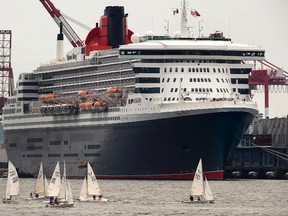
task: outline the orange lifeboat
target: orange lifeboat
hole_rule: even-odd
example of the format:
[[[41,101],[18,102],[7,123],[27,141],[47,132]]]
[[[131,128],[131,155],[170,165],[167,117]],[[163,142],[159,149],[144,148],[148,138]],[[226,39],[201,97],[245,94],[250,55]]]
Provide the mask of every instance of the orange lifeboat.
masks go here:
[[[97,112],[101,112],[105,111],[107,107],[107,103],[105,102],[101,102],[98,101],[94,102],[94,107]]]
[[[109,96],[114,97],[120,97],[122,94],[122,89],[120,88],[113,87],[108,89],[107,88],[106,92]]]
[[[44,94],[39,96],[41,100],[45,100],[57,98],[59,96],[56,94]]]
[[[93,94],[93,91],[86,90],[82,90],[78,92],[78,96],[84,95],[88,95]]]

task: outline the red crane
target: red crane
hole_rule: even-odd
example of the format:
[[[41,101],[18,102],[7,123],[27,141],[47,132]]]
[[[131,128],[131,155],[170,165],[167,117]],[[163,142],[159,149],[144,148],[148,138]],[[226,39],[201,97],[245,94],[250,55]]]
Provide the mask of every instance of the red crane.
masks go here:
[[[75,47],[80,47],[84,46],[84,43],[72,28],[61,13],[60,10],[58,10],[50,0],[40,0],[40,1],[59,27],[61,22],[63,25],[63,32],[64,34],[68,39],[74,48]]]
[[[10,30],[0,30],[0,77],[1,75],[0,84],[0,112],[2,115],[2,109],[6,101],[8,96],[12,96],[14,87],[13,72],[11,64],[11,59],[12,31]]]
[[[263,85],[264,87],[265,99],[265,117],[269,119],[269,86],[287,86],[288,84],[288,72],[285,71],[273,64],[265,60],[263,61],[259,61],[262,69],[258,70],[252,70],[249,76],[249,80],[250,96],[251,94],[251,90],[256,90],[258,85]],[[263,69],[265,65],[268,69]]]

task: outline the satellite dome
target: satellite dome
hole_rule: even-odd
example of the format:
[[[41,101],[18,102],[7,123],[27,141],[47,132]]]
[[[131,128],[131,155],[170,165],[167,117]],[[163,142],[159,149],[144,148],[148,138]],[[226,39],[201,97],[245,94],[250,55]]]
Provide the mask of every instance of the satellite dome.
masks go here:
[[[145,36],[154,36],[156,34],[152,31],[150,30],[145,32]]]
[[[137,33],[134,33],[131,37],[131,41],[134,43],[139,43],[140,41],[140,39],[141,35]]]
[[[176,31],[173,35],[174,37],[179,38],[181,37],[181,32],[180,31]]]

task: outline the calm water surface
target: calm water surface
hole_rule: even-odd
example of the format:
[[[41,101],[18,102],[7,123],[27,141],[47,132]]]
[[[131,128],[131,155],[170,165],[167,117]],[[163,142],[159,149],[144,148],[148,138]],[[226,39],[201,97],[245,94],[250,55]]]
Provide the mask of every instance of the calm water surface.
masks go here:
[[[231,216],[240,215],[263,215],[288,216],[288,180],[240,180],[210,181],[210,185],[215,198],[215,204],[185,204],[180,202],[184,200],[188,200],[191,181],[148,181],[126,180],[98,180],[105,197],[109,198],[112,202],[104,203],[81,203],[75,200],[73,208],[58,209],[52,208],[47,208],[40,200],[30,201],[25,200],[33,189],[35,183],[35,179],[20,179],[20,195],[14,198],[18,203],[6,204],[0,203],[0,216],[11,216],[15,215],[30,216],[35,215],[40,216],[45,215],[49,216],[54,215],[68,216],[76,215],[80,216],[91,215],[160,215],[217,215],[222,216],[227,215]],[[71,180],[71,186],[73,191],[74,199],[78,198],[79,193],[82,185],[82,180]],[[6,179],[0,179],[0,194],[3,198],[5,191]]]

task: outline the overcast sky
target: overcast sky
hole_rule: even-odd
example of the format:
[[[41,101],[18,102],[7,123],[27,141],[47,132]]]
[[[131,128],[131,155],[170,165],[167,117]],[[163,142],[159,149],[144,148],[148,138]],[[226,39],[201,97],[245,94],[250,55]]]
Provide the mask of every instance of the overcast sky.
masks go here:
[[[188,22],[191,27],[191,34],[198,37],[198,23],[203,20],[202,24],[203,28],[202,34],[207,35],[218,30],[224,32],[225,37],[231,37],[234,42],[252,44],[262,46],[266,51],[266,58],[267,60],[288,71],[288,0],[188,0],[188,9],[196,9],[201,15],[200,19],[189,16]],[[54,21],[38,0],[1,0],[0,27],[1,30],[12,30],[12,64],[15,78],[22,72],[31,72],[41,63],[47,62],[55,57],[56,53],[56,36],[59,30]],[[166,23],[165,20],[169,20],[169,32],[171,34],[179,29],[180,15],[173,17],[172,8],[180,8],[181,0],[147,0],[143,1],[135,0],[103,0],[99,1],[93,0],[51,0],[57,8],[64,13],[89,26],[94,27],[96,22],[98,22],[106,6],[116,5],[125,7],[125,12],[129,14],[128,19],[128,27],[133,31],[142,34],[149,30],[162,35],[166,33],[165,27]],[[283,94],[270,93],[270,117],[281,117],[288,115],[288,93]],[[79,36],[84,40],[88,32],[74,24],[70,23]],[[264,112],[263,93],[255,95],[254,99],[258,102],[260,112]],[[72,47],[66,39],[65,44],[65,51],[69,51]]]

